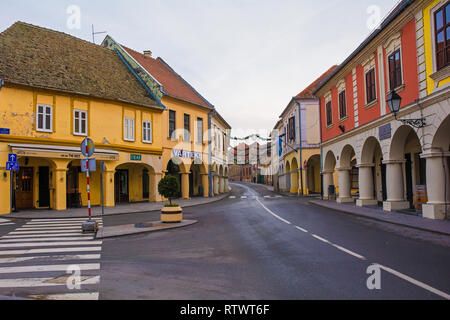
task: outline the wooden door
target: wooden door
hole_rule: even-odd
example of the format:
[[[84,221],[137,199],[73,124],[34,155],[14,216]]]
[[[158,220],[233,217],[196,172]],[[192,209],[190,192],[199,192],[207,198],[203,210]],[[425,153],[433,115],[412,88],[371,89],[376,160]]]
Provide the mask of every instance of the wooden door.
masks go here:
[[[17,175],[15,196],[16,204],[16,209],[28,209],[33,208],[33,168],[21,167]]]

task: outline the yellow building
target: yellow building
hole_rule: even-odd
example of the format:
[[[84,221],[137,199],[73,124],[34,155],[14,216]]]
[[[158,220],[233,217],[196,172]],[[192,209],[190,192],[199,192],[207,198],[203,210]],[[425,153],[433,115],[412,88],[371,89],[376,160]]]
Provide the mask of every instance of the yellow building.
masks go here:
[[[118,43],[108,35],[104,40],[102,45],[118,53],[129,67],[136,73],[152,92],[154,98],[167,109],[162,116],[163,149],[162,162],[164,173],[172,174],[179,179],[181,186],[181,197],[185,199],[197,196],[207,197],[212,195],[212,173],[209,146],[208,142],[212,139],[209,132],[214,111],[214,107],[207,101],[187,82],[178,74],[161,58],[152,58],[152,52],[148,50],[141,54]]]
[[[148,201],[160,201],[156,186],[162,175],[163,108],[150,94],[115,52],[62,33],[19,22],[0,34],[0,84],[0,118],[0,214],[10,213],[10,174],[5,169],[9,153],[17,153],[20,170],[15,173],[13,201],[17,209],[42,208],[61,210],[87,204],[85,173],[81,172],[81,161],[80,145],[83,139],[90,137],[96,145],[96,171],[91,174],[91,205],[100,205],[101,161],[106,165],[103,176],[104,202],[106,206],[113,206],[117,203]]]

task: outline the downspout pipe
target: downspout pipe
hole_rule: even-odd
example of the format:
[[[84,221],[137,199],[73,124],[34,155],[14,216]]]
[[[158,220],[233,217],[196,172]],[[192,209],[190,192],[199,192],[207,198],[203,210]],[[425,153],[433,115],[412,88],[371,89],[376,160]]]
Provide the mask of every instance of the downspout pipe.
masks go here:
[[[319,101],[319,112],[320,132],[320,165],[321,185],[321,199],[323,200],[324,195],[323,182],[323,145],[322,126],[322,112],[321,114],[322,108],[321,103],[322,103],[320,98]]]
[[[299,130],[299,147],[300,157],[299,155],[300,162],[299,167],[300,165],[300,177],[301,189],[302,195],[306,194],[304,192],[303,173],[303,162],[302,151],[303,147],[302,138],[302,124],[301,109],[301,105],[297,99],[295,98],[293,98],[298,107]]]
[[[208,157],[209,165],[208,163],[209,172],[208,170],[209,188],[209,197],[213,197],[213,183],[212,162],[212,136],[211,132],[212,124],[212,116],[215,111],[214,109],[208,113]]]

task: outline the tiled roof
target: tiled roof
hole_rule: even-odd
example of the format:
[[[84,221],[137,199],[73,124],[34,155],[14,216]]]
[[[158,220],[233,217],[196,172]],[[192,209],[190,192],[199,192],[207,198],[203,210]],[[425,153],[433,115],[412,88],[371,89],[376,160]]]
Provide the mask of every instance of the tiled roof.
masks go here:
[[[138,81],[122,61],[117,54],[110,50],[63,33],[20,22],[18,22],[0,34],[0,72],[6,83],[10,83],[79,94],[155,108],[162,109]]]
[[[157,80],[163,87],[164,92],[169,96],[204,107],[211,109],[214,107],[207,102],[179,75],[163,60],[160,58],[155,59],[155,58],[146,56],[143,54],[129,48],[122,46],[123,49],[130,55]]]
[[[298,98],[314,98],[313,94],[316,89],[323,81],[327,79],[327,78],[332,72],[338,68],[338,66],[334,65],[317,79],[310,85],[295,97]]]

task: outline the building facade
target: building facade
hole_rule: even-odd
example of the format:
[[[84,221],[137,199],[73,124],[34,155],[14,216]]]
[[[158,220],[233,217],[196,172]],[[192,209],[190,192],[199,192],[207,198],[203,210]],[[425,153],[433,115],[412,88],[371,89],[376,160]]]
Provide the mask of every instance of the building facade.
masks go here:
[[[450,141],[449,69],[450,53],[447,31],[450,19],[450,6],[448,1],[417,1],[401,1],[382,23],[330,76],[314,93],[320,98],[322,147],[322,167],[324,199],[330,198],[332,190],[336,191],[338,202],[356,202],[357,206],[382,206],[385,211],[404,210],[421,212],[425,218],[444,219],[449,217],[450,191],[450,175],[449,171]],[[387,101],[394,91],[401,97],[401,107],[398,113],[392,114]]]
[[[229,180],[229,176],[228,157],[230,145],[230,137],[231,127],[217,111],[214,111],[212,116],[211,139],[211,158],[212,168],[211,173],[212,187],[211,194],[216,195],[228,192],[229,188],[228,182]]]
[[[282,138],[282,153],[278,161],[278,169],[276,190],[293,194],[308,194],[321,192],[320,161],[320,141],[319,100],[311,94],[323,80],[335,70],[338,66],[333,66],[310,85],[291,100],[280,116],[279,121],[275,127],[276,132],[272,136]]]
[[[161,58],[153,58],[151,51],[137,52],[116,42],[111,36],[107,36],[101,45],[115,51],[121,57],[123,61],[150,91],[155,100],[167,109],[162,116],[163,148],[162,161],[165,174],[171,174],[178,178],[181,186],[180,196],[184,199],[197,196],[209,197],[213,195],[210,189],[210,169],[212,164],[210,157],[211,150],[210,145],[211,138],[210,133],[215,110],[213,105],[204,98],[186,81],[177,73]]]
[[[156,189],[162,174],[162,139],[163,109],[148,93],[115,53],[104,48],[62,33],[19,22],[0,34],[0,154],[0,214],[10,213],[11,198],[16,209],[49,209],[60,210],[87,205],[87,191],[85,174],[81,172],[81,158],[80,146],[83,139],[90,137],[95,144],[96,171],[91,173],[91,205],[101,205],[101,162],[104,162],[103,183],[105,206],[114,206],[118,203],[149,201],[162,201]],[[11,187],[10,173],[5,168],[9,153],[17,153],[20,169],[12,175],[13,182]]]

